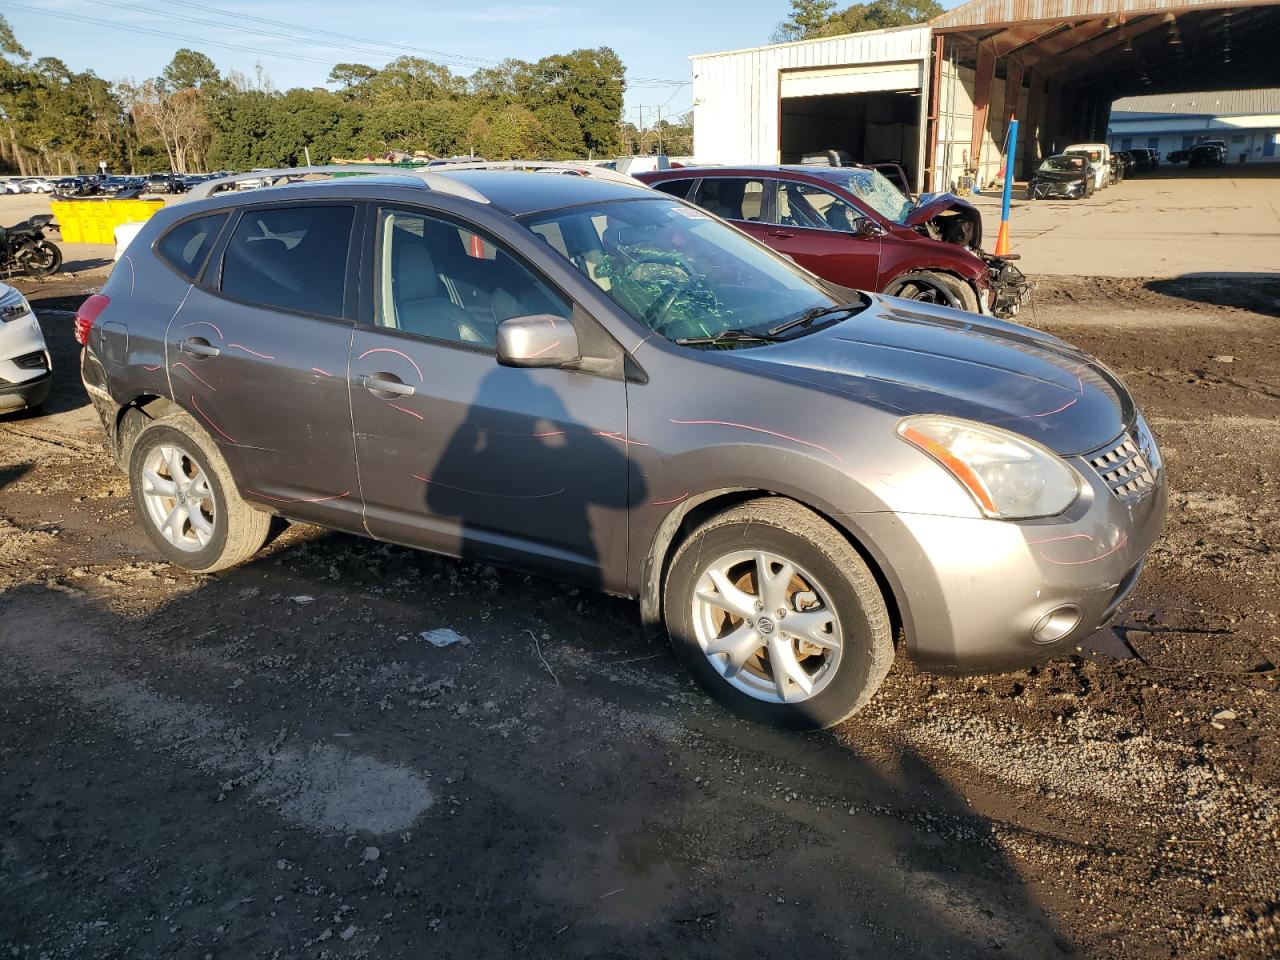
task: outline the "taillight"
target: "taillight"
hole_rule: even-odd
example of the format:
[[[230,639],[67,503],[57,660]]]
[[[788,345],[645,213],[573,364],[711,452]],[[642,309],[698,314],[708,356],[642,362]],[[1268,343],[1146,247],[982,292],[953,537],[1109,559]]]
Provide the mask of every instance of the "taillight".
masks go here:
[[[77,311],[74,322],[74,336],[77,343],[83,346],[87,344],[92,326],[102,312],[109,305],[109,298],[102,294],[94,294],[87,298],[81,305]]]

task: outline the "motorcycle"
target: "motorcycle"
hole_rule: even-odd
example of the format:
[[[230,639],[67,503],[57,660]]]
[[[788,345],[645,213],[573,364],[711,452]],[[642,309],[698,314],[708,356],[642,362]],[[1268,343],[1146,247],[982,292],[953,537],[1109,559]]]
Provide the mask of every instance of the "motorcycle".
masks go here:
[[[60,248],[45,238],[44,233],[53,221],[52,215],[34,215],[22,224],[0,229],[0,271],[7,273],[20,271],[32,276],[43,277],[56,273],[62,265],[63,256]]]

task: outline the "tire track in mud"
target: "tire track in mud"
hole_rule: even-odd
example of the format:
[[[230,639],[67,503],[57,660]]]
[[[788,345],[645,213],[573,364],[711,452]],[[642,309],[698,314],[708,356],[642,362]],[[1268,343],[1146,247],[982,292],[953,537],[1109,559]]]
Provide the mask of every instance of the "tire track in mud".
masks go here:
[[[245,788],[252,801],[275,810],[288,822],[316,831],[385,834],[404,831],[433,806],[434,797],[423,772],[328,744],[302,741],[282,729],[269,739],[255,735],[211,706],[189,703],[159,693],[108,668],[87,665],[84,648],[99,645],[95,635],[84,645],[60,639],[70,631],[70,624],[52,628],[48,617],[24,616],[18,604],[8,603],[0,628],[0,648],[19,669],[2,676],[0,683],[22,685],[22,673],[39,684],[59,688],[92,714],[102,717],[112,727],[219,779],[222,794]],[[33,642],[30,627],[39,622],[42,639]]]

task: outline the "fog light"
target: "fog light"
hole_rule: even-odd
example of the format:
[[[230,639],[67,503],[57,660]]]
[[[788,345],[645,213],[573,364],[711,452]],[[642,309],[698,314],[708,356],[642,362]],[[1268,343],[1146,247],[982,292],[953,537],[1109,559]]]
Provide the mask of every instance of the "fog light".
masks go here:
[[[1051,609],[1040,618],[1032,629],[1031,638],[1036,644],[1047,644],[1055,642],[1066,636],[1080,624],[1081,612],[1077,606],[1067,604]]]

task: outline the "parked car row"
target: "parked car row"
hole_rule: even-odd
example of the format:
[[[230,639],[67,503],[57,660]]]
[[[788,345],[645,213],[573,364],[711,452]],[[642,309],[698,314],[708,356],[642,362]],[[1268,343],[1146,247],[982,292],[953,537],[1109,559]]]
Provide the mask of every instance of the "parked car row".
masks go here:
[[[1127,156],[1114,153],[1103,143],[1071,144],[1061,152],[1045,158],[1030,179],[1027,194],[1028,199],[1086,199],[1105,187],[1122,181],[1131,167]]]
[[[225,172],[181,175],[170,173],[155,173],[148,175],[119,175],[97,174],[50,177],[0,177],[0,193],[8,194],[29,193],[42,193],[73,197],[96,196],[109,196],[132,192],[139,194],[175,194],[184,193],[197,184],[215,177],[224,176]]]
[[[979,258],[981,224],[962,200],[906,197],[871,170],[776,167],[663,171],[649,190],[613,172],[539,162],[341,178],[253,192],[197,191],[149,219],[100,293],[87,299],[75,319],[84,382],[156,551],[177,566],[208,572],[248,560],[266,542],[273,514],[455,556],[510,564],[639,599],[644,623],[668,631],[679,658],[709,695],[748,718],[787,727],[824,728],[856,712],[877,691],[898,651],[930,668],[1007,669],[1067,651],[1113,615],[1133,587],[1166,511],[1160,453],[1130,393],[1110,369],[1054,336],[948,305],[863,292],[817,274],[844,262],[879,285],[902,270],[940,274],[942,256],[965,285],[938,288],[990,311],[991,264]]]

